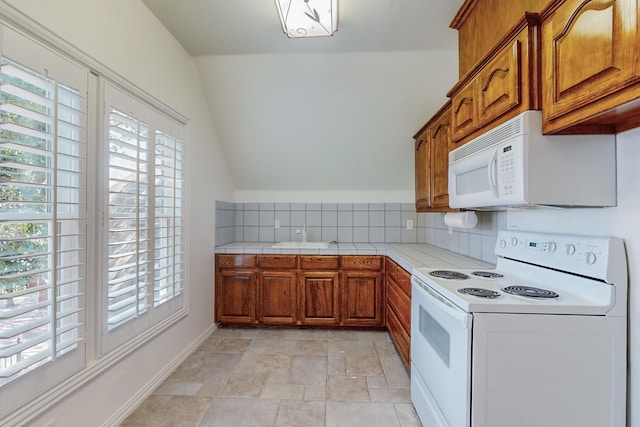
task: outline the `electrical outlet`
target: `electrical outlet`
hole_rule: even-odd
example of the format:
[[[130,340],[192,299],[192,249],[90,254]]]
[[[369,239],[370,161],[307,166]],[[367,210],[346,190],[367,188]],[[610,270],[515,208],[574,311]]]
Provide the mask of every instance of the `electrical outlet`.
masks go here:
[[[275,229],[279,229],[280,227],[280,221],[279,219],[275,219],[274,222],[274,227]]]
[[[413,220],[409,219],[407,219],[406,224],[406,229],[408,230],[412,230],[413,228]]]

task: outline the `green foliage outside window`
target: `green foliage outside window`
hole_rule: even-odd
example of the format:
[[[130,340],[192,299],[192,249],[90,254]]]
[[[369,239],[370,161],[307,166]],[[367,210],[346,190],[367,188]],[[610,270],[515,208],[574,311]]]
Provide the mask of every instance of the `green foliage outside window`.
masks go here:
[[[26,109],[43,117],[43,121],[25,117],[3,109],[0,113],[0,122],[4,125],[0,131],[0,220],[0,289],[0,294],[14,293],[25,289],[33,282],[41,278],[40,272],[48,267],[48,249],[49,223],[44,220],[40,222],[21,222],[15,219],[15,214],[25,213],[25,217],[44,214],[50,209],[50,174],[46,169],[50,168],[48,154],[50,143],[48,138],[34,136],[19,130],[24,129],[43,133],[43,136],[51,133],[50,127],[44,120],[48,115],[48,107],[26,100],[2,90],[0,98],[3,104]],[[47,97],[45,90],[9,76],[2,74],[2,83],[27,91],[39,97]]]

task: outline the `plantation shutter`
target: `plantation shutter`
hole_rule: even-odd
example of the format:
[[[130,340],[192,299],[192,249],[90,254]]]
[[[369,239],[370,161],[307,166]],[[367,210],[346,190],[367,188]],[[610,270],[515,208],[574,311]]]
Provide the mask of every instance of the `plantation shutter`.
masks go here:
[[[150,262],[149,217],[149,125],[118,109],[109,107],[109,214],[108,291],[109,330],[145,313],[148,305],[148,275],[151,270]]]
[[[182,129],[168,119],[155,114],[154,118],[155,136],[155,185],[154,192],[155,214],[154,303],[156,307],[182,294],[184,283],[184,228],[183,220],[184,178],[184,145],[182,139]]]
[[[184,159],[183,126],[159,114],[146,105],[107,82],[104,82],[105,108],[104,112],[105,132],[108,136],[105,151],[108,186],[105,202],[105,263],[104,267],[106,287],[102,350],[103,354],[125,343],[176,311],[184,308],[184,262],[183,175]]]
[[[0,414],[19,404],[28,394],[40,393],[85,365],[84,299],[86,280],[86,184],[87,102],[88,72],[6,28],[2,28],[2,53],[0,60],[0,392],[3,396],[0,403]]]

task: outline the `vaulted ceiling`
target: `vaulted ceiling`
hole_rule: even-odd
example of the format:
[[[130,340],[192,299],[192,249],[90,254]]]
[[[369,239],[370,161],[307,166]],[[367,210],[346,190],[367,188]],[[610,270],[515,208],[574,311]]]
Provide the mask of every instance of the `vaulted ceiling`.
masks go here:
[[[463,0],[339,0],[339,30],[331,37],[308,39],[289,39],[283,34],[274,0],[141,0],[195,59],[209,103],[213,121],[229,162],[237,191],[288,192],[294,191],[357,192],[394,191],[409,193],[413,191],[413,160],[412,135],[445,100],[444,95],[457,79],[457,33],[448,26]]]

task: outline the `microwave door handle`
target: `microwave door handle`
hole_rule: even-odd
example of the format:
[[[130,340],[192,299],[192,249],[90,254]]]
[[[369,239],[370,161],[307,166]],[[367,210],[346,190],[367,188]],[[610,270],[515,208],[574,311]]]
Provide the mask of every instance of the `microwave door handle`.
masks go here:
[[[498,197],[497,174],[497,160],[498,150],[495,150],[491,158],[489,163],[488,174],[489,181],[492,192],[496,198]]]

